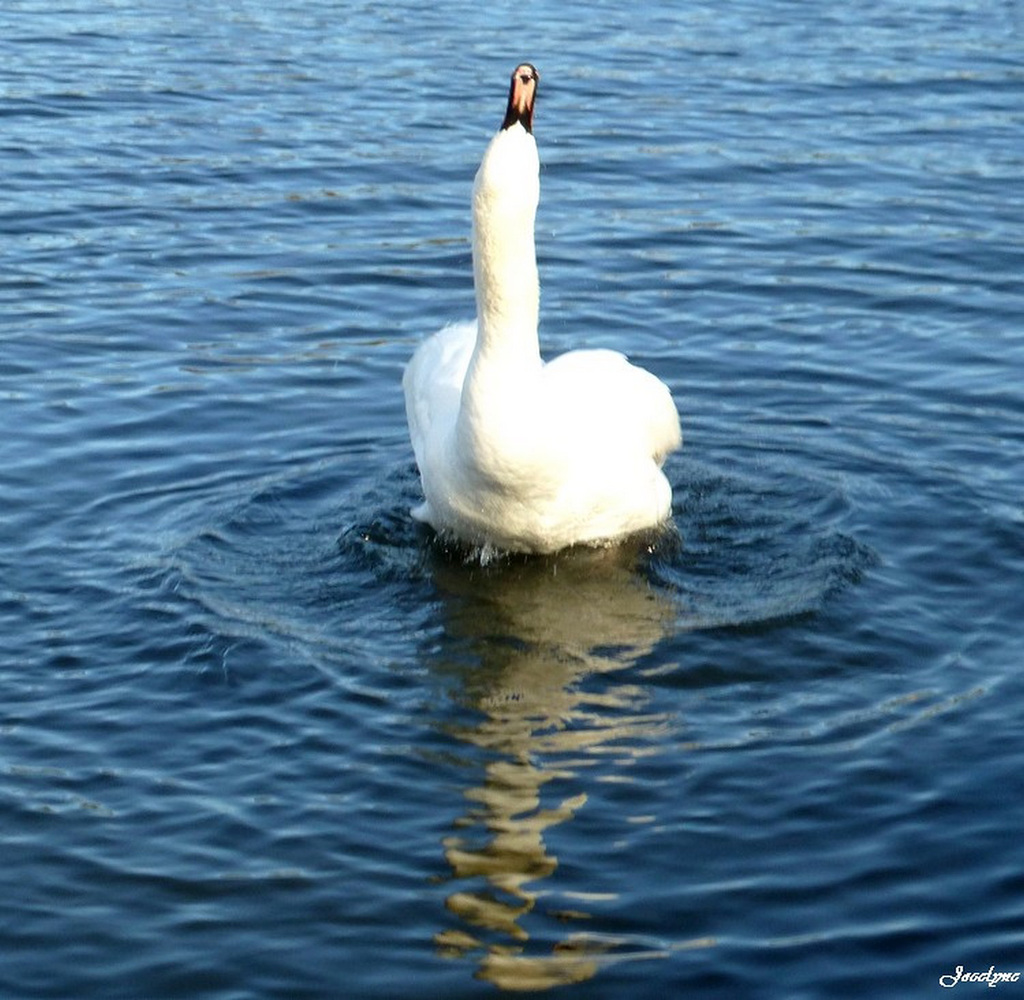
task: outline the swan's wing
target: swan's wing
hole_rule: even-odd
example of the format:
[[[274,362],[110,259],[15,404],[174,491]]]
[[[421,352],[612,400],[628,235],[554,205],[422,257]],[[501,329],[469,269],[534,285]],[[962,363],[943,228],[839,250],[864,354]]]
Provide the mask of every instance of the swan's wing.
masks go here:
[[[617,442],[630,449],[641,448],[659,465],[681,445],[681,429],[677,409],[667,386],[648,371],[632,364],[621,354],[609,349],[571,351],[555,358],[544,367],[544,375],[549,399],[557,400],[559,410],[590,426],[589,440],[604,441],[611,447]]]
[[[428,443],[444,435],[449,427],[453,426],[458,413],[465,376],[476,340],[476,322],[470,321],[451,324],[422,342],[405,368],[403,384],[410,435],[418,466],[423,470]]]

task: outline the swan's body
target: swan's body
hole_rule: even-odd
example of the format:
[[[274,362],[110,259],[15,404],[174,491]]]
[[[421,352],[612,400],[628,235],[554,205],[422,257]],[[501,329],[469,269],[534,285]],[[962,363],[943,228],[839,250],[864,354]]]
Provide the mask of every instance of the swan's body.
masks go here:
[[[487,148],[476,177],[473,195],[473,252],[478,321],[448,326],[422,344],[410,361],[403,379],[409,428],[426,500],[413,516],[469,544],[523,552],[550,552],[574,544],[607,542],[658,524],[669,516],[672,488],[660,468],[666,456],[681,444],[678,416],[668,388],[651,374],[630,364],[622,355],[606,350],[572,351],[544,364],[540,357],[538,337],[539,286],[534,245],[534,219],[539,196],[539,159],[531,127],[537,72],[525,63],[514,71],[506,120]]]

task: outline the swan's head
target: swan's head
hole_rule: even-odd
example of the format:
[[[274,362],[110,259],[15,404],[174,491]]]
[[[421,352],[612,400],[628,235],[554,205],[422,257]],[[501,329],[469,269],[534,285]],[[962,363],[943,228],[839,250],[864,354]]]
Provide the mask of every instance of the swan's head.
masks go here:
[[[532,133],[533,112],[539,78],[539,74],[535,67],[528,63],[522,63],[516,67],[512,74],[507,110],[502,125],[502,131],[519,122],[528,133]]]

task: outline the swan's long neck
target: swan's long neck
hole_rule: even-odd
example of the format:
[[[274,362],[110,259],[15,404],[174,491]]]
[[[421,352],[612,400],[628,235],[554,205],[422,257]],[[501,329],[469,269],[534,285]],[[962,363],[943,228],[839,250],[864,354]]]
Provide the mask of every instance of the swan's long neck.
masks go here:
[[[499,131],[489,145],[477,174],[473,194],[473,258],[478,321],[477,358],[512,363],[539,363],[538,325],[539,305],[539,287],[534,238],[534,224],[539,195],[539,162],[535,140],[519,121]]]

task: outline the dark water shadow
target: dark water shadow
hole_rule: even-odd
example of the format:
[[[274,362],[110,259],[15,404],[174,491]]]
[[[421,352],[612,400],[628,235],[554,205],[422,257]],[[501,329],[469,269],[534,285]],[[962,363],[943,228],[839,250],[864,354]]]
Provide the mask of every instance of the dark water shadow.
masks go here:
[[[505,989],[539,990],[590,979],[611,963],[662,958],[678,949],[706,946],[704,939],[654,943],[596,931],[589,918],[586,865],[558,857],[551,842],[572,842],[564,828],[586,814],[591,781],[636,781],[634,763],[672,751],[677,717],[652,708],[651,687],[635,666],[656,667],[677,657],[679,636],[707,630],[767,629],[818,613],[871,564],[871,554],[841,529],[847,510],[838,488],[769,470],[747,478],[703,466],[675,466],[676,503],[670,528],[606,548],[577,548],[542,558],[494,554],[487,558],[439,538],[408,515],[418,496],[415,469],[403,466],[375,482],[334,493],[320,470],[302,481],[266,483],[219,521],[206,525],[177,556],[183,592],[191,594],[204,629],[263,638],[270,627],[281,639],[323,649],[338,629],[340,643],[356,621],[398,622],[412,614],[423,629],[419,658],[449,693],[447,703],[421,722],[458,750],[464,776],[461,814],[438,845],[449,873],[443,881],[447,915],[439,913],[433,942],[440,954],[472,963],[477,976]],[[563,891],[559,867],[574,870],[574,889]]]

